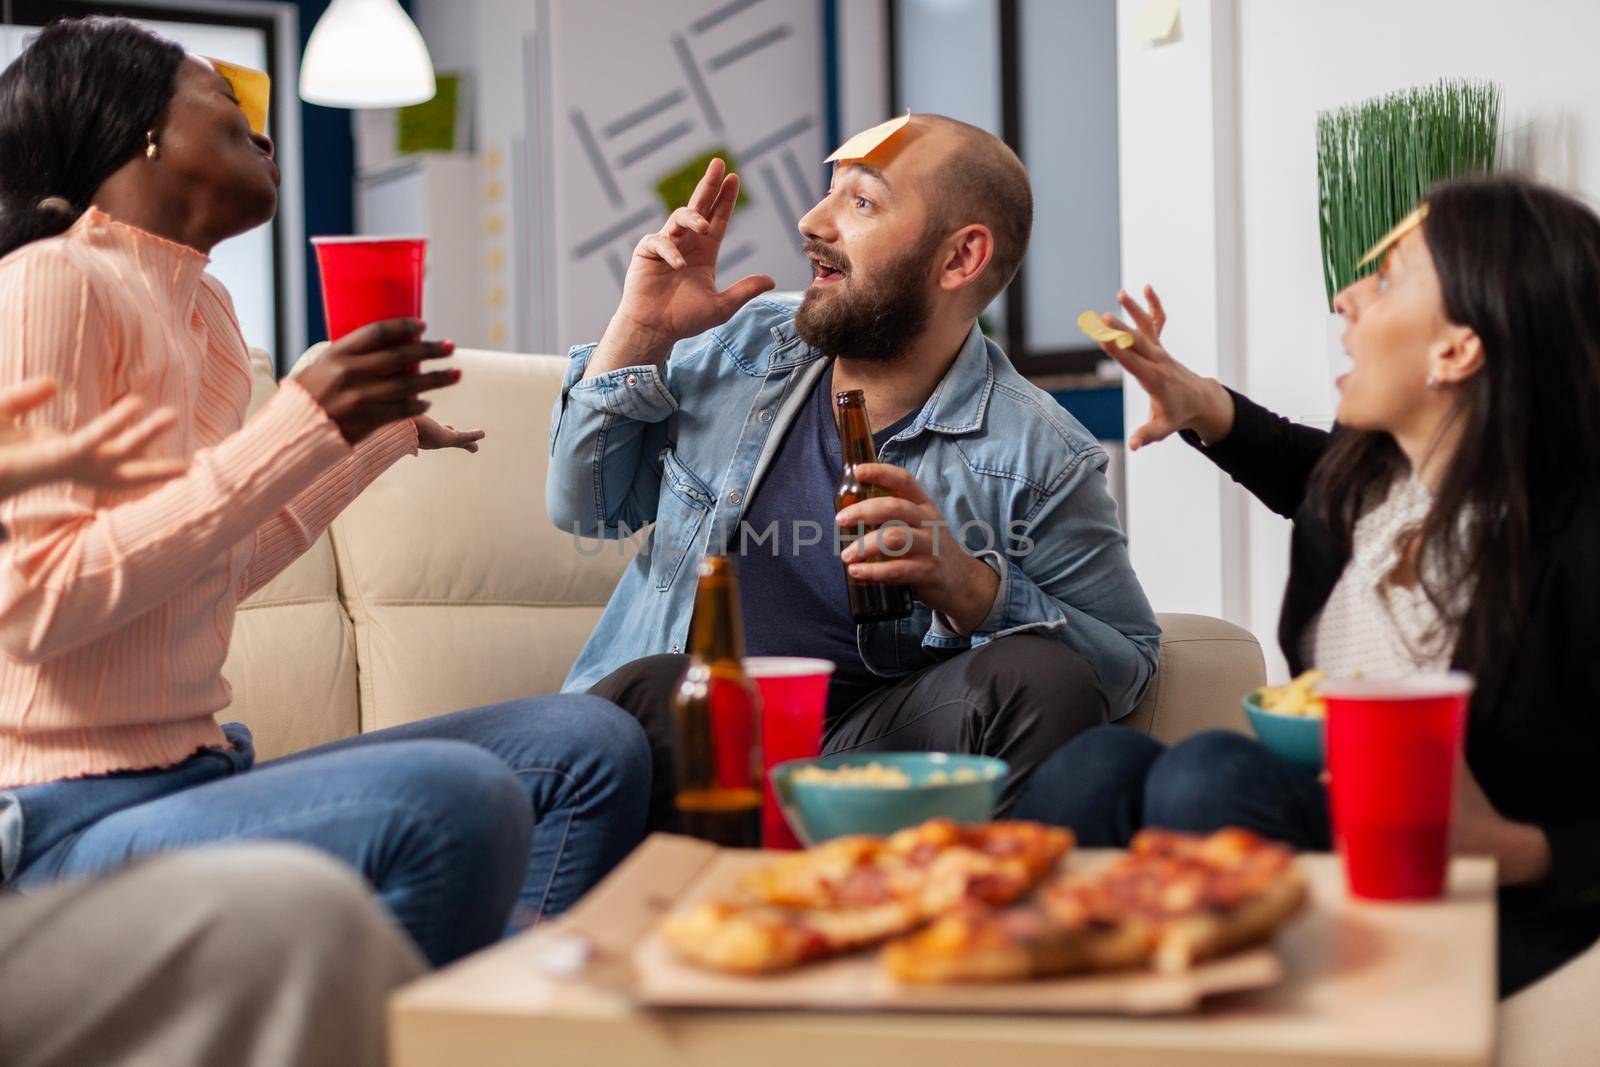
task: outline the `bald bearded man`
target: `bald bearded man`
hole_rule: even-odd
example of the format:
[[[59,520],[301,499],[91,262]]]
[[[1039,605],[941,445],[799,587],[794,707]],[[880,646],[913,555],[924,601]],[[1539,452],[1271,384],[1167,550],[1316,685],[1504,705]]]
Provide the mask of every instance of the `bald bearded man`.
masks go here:
[[[1107,456],[1088,432],[1045,393],[1025,380],[977,325],[978,314],[1010,283],[1027,249],[1033,198],[1024,165],[1004,143],[981,129],[937,115],[918,115],[897,129],[888,124],[835,166],[829,191],[798,223],[815,278],[799,303],[764,296],[773,279],[754,275],[718,290],[716,258],[738,195],[739,179],[713,160],[691,199],[635,247],[620,304],[600,342],[575,348],[555,413],[547,496],[552,520],[577,536],[623,538],[654,524],[565,683],[614,701],[640,718],[652,743],[655,773],[652,824],[670,825],[673,787],[670,696],[684,668],[698,556],[715,552],[738,557],[748,654],[817,656],[834,662],[823,750],[829,753],[910,750],[982,753],[1009,761],[1002,812],[1027,774],[1067,738],[1132,711],[1156,668],[1160,631],[1131,567],[1105,478]],[[880,462],[857,472],[890,493],[835,514],[834,491],[842,466],[832,398],[851,388],[864,391]],[[855,578],[910,586],[915,602],[910,618],[857,626],[848,609],[845,566]],[[890,524],[838,556],[837,528]]]

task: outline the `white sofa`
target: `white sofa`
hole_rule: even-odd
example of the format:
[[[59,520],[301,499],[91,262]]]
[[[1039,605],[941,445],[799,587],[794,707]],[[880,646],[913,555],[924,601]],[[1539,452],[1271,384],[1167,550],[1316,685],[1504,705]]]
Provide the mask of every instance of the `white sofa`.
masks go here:
[[[489,431],[481,453],[441,452],[402,461],[371,486],[304,558],[241,607],[225,672],[235,692],[226,716],[251,726],[262,760],[353,734],[463,708],[558,688],[627,561],[617,544],[578,543],[550,525],[543,505],[550,413],[566,363],[562,357],[464,351],[456,356],[465,373],[461,385],[436,395],[434,414],[444,421]],[[1238,697],[1264,681],[1263,653],[1251,633],[1223,621],[1198,615],[1164,614],[1161,668],[1130,723],[1169,743],[1208,728],[1247,729]],[[1589,1008],[1600,983],[1600,952],[1592,952],[1501,1006],[1501,1063],[1523,1065],[1600,1064],[1600,1015]],[[256,404],[274,388],[265,356],[257,358]]]
[[[233,685],[233,705],[224,716],[250,725],[263,760],[352,734],[462,708],[558,689],[628,559],[617,543],[579,542],[550,524],[543,506],[550,414],[566,363],[561,357],[463,351],[455,357],[465,372],[460,386],[436,394],[435,415],[442,421],[483,428],[489,433],[480,453],[437,452],[403,460],[369,487],[303,559],[241,606],[225,674]],[[1261,647],[1250,633],[1220,620],[1194,615],[1162,615],[1165,636],[1160,670],[1132,722],[1167,741],[1215,726],[1246,730],[1238,696],[1264,681]],[[274,387],[264,357],[257,361],[256,403],[262,403]]]

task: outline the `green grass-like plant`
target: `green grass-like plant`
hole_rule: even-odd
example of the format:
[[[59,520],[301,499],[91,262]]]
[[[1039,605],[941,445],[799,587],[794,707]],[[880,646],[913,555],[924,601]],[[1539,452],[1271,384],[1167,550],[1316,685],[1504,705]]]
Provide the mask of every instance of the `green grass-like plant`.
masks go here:
[[[1501,88],[1492,82],[1444,80],[1435,85],[1412,88],[1318,115],[1317,137],[1320,226],[1324,276],[1330,311],[1335,293],[1377,267],[1376,262],[1358,270],[1355,264],[1372,246],[1419,203],[1437,181],[1492,171],[1495,165],[1501,124]]]

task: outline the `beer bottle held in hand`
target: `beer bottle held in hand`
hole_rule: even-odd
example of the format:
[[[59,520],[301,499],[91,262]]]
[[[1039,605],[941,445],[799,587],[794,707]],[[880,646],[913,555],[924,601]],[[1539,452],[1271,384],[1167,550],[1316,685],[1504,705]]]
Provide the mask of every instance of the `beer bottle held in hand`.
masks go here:
[[[856,465],[876,462],[876,453],[863,392],[859,389],[836,393],[837,422],[842,451],[843,471],[835,496],[836,509],[841,510],[861,500],[889,495],[889,491],[880,486],[864,483],[855,476]],[[895,620],[909,616],[912,611],[912,597],[908,586],[864,581],[851,577],[846,566],[846,581],[852,618],[858,624]],[[841,551],[878,527],[860,525],[839,530]],[[885,557],[875,556],[863,562],[880,562]]]
[[[710,555],[701,561],[688,647],[691,660],[674,698],[677,784],[676,805],[680,832],[726,847],[758,848],[761,842],[762,766],[759,729],[760,705],[759,690],[743,670],[744,641],[737,581],[730,558]]]

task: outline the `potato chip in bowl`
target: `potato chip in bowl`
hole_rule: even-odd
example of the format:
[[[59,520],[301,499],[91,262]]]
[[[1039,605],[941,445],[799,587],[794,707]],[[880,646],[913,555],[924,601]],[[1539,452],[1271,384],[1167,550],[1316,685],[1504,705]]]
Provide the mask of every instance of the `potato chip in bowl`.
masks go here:
[[[1277,686],[1265,686],[1256,691],[1257,701],[1261,709],[1275,714],[1326,718],[1326,703],[1316,688],[1327,678],[1326,671],[1312,669],[1304,672],[1285,685]]]
[[[1263,687],[1248,694],[1243,702],[1247,716],[1259,740],[1287,759],[1311,770],[1320,772],[1324,764],[1324,728],[1327,706],[1316,688],[1327,677],[1324,671],[1310,669],[1285,685]]]

